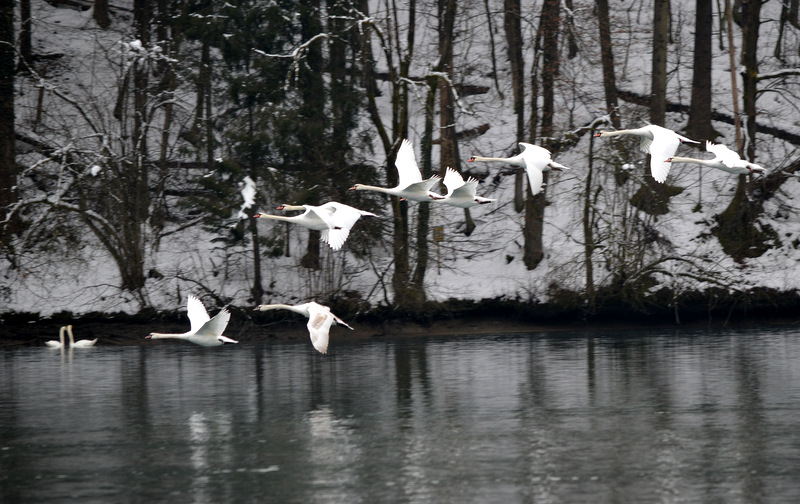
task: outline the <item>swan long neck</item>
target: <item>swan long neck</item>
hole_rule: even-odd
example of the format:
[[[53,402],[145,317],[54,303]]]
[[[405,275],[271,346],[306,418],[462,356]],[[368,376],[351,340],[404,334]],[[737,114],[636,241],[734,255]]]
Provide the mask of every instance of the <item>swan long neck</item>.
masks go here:
[[[282,205],[282,210],[287,211],[305,211],[306,209],[304,206],[300,205]]]
[[[59,331],[59,339],[61,346],[64,346],[65,342],[65,336],[66,326],[62,326]]]
[[[267,214],[262,214],[264,213],[260,214],[258,218],[262,218],[275,220],[282,221],[286,221],[290,222],[294,220],[294,216],[286,216]]]
[[[631,134],[631,130],[613,130],[611,131],[604,131],[600,133],[601,138],[602,137],[606,137],[619,136],[624,135]]]
[[[75,342],[72,329],[72,325],[68,325],[67,327],[66,325],[66,331],[69,338],[70,344],[70,346],[73,346]]]
[[[709,166],[714,166],[718,164],[714,160],[710,160],[690,158],[675,156],[671,158],[671,162],[675,162],[692,163]]]
[[[524,166],[517,157],[505,158],[495,157],[491,157],[473,156],[473,161],[478,162],[502,162],[519,166]]]
[[[259,311],[267,311],[274,310],[283,309],[295,312],[301,314],[306,315],[308,311],[301,308],[293,305],[283,304],[267,304],[265,305],[259,305]]]
[[[382,187],[375,186],[363,184],[359,184],[355,186],[354,185],[354,190],[367,190],[388,193],[389,189]]]
[[[149,337],[151,339],[186,339],[187,335],[185,334],[163,333],[151,333]]]

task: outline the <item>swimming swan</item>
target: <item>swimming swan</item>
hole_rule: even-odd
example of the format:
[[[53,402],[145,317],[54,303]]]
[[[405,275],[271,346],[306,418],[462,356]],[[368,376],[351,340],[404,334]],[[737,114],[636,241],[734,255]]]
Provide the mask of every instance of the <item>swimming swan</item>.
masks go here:
[[[642,128],[599,132],[594,137],[606,137],[628,135],[640,136],[639,150],[651,155],[651,172],[654,179],[660,183],[664,183],[671,167],[670,162],[665,160],[672,157],[681,143],[701,143],[678,134],[671,130],[657,125],[647,125]]]
[[[90,348],[94,346],[97,342],[98,338],[91,340],[86,339],[82,340],[75,341],[73,336],[72,325],[68,325],[66,328],[67,333],[69,337],[70,347],[73,348]]]
[[[326,354],[329,340],[329,332],[331,325],[342,325],[352,330],[353,328],[331,312],[330,307],[313,302],[309,302],[302,304],[295,305],[279,304],[267,304],[259,305],[254,309],[257,311],[265,311],[279,309],[286,309],[301,314],[309,319],[307,326],[312,344],[320,353]]]
[[[151,333],[145,338],[150,339],[182,339],[198,345],[208,347],[239,343],[237,341],[222,335],[230,319],[230,312],[226,309],[222,309],[214,318],[210,318],[203,304],[197,297],[189,295],[187,305],[187,315],[190,321],[190,331],[180,334]]]
[[[473,156],[467,162],[503,162],[524,168],[527,174],[532,194],[535,195],[541,192],[543,184],[543,172],[553,170],[561,171],[571,169],[552,160],[552,155],[550,151],[542,147],[523,142],[519,142],[521,152],[516,156],[504,158]]]
[[[430,191],[431,187],[439,181],[440,177],[435,175],[424,181],[416,161],[412,145],[409,140],[404,139],[396,155],[395,164],[398,174],[398,185],[393,188],[387,188],[361,184],[354,184],[349,190],[366,190],[386,193],[398,197],[402,200],[408,200],[420,202],[429,202],[436,199],[444,199],[442,195]]]
[[[764,174],[768,171],[765,168],[757,164],[749,162],[741,158],[736,152],[721,144],[714,144],[706,140],[706,150],[714,154],[714,158],[710,160],[679,157],[675,156],[666,160],[668,162],[676,162],[693,163],[718,169],[733,174],[747,174],[756,172]]]
[[[64,349],[65,339],[64,333],[65,335],[66,326],[62,326],[59,331],[59,341],[51,340],[45,341],[45,345],[49,348],[54,349]]]
[[[295,223],[311,229],[321,231],[321,241],[328,243],[333,250],[339,250],[347,239],[351,229],[361,216],[377,216],[376,214],[336,202],[329,202],[320,206],[306,205],[282,205],[277,207],[278,210],[304,210],[303,214],[292,216],[283,216],[259,213],[254,215],[255,218],[262,218]]]

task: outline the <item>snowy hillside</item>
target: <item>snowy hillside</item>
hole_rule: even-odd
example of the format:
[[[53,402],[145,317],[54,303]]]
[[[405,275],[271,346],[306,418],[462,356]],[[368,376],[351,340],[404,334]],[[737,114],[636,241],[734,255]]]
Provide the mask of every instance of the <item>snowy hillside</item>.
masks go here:
[[[739,177],[691,164],[673,164],[667,183],[683,190],[669,201],[669,214],[646,216],[628,203],[646,175],[644,155],[636,149],[636,141],[628,138],[596,138],[581,128],[605,116],[594,2],[575,0],[573,12],[578,56],[561,62],[554,130],[563,138],[573,131],[580,139],[553,157],[571,170],[550,173],[544,219],[544,260],[530,272],[522,261],[524,216],[514,210],[514,175],[510,165],[465,162],[459,169],[483,178],[477,194],[498,200],[469,210],[477,226],[471,236],[464,236],[464,210],[432,203],[430,226],[443,228],[443,241],[430,240],[426,292],[429,300],[505,298],[544,303],[559,291],[584,292],[587,280],[584,219],[588,175],[591,171],[593,227],[598,245],[592,256],[594,285],[607,286],[629,256],[643,254],[647,272],[657,283],[649,287],[651,294],[667,287],[674,297],[711,288],[740,293],[759,286],[783,292],[800,290],[800,181],[791,172],[774,197],[767,200],[759,222],[772,228],[780,243],[759,257],[736,261],[724,253],[714,232],[716,217],[728,207]],[[189,293],[245,308],[253,304],[250,292],[254,275],[250,244],[230,246],[215,241],[220,235],[181,213],[177,195],[169,200],[173,213],[162,239],[148,247],[144,270],[152,273],[140,295],[121,290],[118,269],[93,235],[56,236],[48,247],[20,253],[13,263],[0,258],[3,276],[0,286],[1,311],[42,313],[135,312],[151,306],[159,310],[179,310]],[[107,119],[113,108],[120,61],[133,50],[129,14],[117,10],[108,32],[95,28],[90,11],[82,12],[33,0],[35,53],[64,54],[40,72],[44,82],[20,74],[17,81],[17,130],[56,147],[69,145],[70,111],[55,94],[57,90],[82,101]],[[289,256],[264,256],[262,268],[265,302],[290,302],[346,296],[359,301],[362,310],[392,303],[392,215],[387,202],[377,222],[358,221],[342,251],[322,247],[322,268],[316,272],[298,265],[309,233],[298,228],[289,230]],[[458,130],[467,130],[489,123],[486,133],[464,139],[459,146],[463,162],[472,155],[507,156],[514,152],[515,124],[502,27],[502,2],[493,2],[493,23],[498,65],[497,82],[492,74],[483,6],[463,3],[455,52],[464,85],[488,86],[489,92],[459,99]],[[649,93],[651,26],[646,2],[616,2],[612,20],[618,88],[645,96]],[[672,2],[672,42],[669,47],[668,101],[689,104],[692,73],[694,1]],[[800,77],[793,76],[765,92],[758,102],[760,123],[796,133],[800,131],[800,112],[792,99],[800,95]],[[254,208],[253,181],[242,177],[228,181],[238,198],[227,202],[230,212],[227,226],[258,211],[274,213],[276,192],[259,180],[254,184],[264,208]],[[732,116],[729,57],[718,28],[714,30],[713,110]],[[763,134],[758,137],[757,162],[773,174],[800,160],[800,146]],[[763,23],[764,74],[782,69],[772,54],[778,36],[776,23]],[[647,109],[621,101],[622,128],[646,125]],[[410,138],[419,157],[423,125],[424,92],[415,98],[419,114],[413,118]],[[435,47],[435,15],[417,26],[419,47]],[[384,240],[365,252],[356,236],[371,226],[379,227]],[[59,127],[33,128],[39,86],[47,88],[42,125],[59,123]],[[34,166],[42,157],[23,142],[18,142],[18,163]],[[735,147],[734,127],[716,120],[717,142]],[[182,83],[177,89],[183,110],[192,110],[195,98],[188,83]],[[258,222],[260,234],[283,237],[287,227],[274,222]],[[187,185],[209,174],[203,165],[181,171]],[[665,126],[681,132],[688,120],[685,114],[671,112]],[[623,186],[615,184],[613,162],[628,170],[634,180]],[[413,61],[420,75],[436,63],[434,51]],[[362,161],[382,167],[384,153],[374,145],[374,153],[359,153]],[[534,41],[538,18],[532,14],[523,24],[524,38]],[[779,19],[781,3],[768,1],[762,12],[763,19]],[[683,146],[678,155],[700,158],[711,157],[702,150]],[[785,32],[783,45],[797,49],[799,32]],[[390,114],[389,92],[381,98],[382,113]],[[630,245],[633,236],[642,237],[641,250]],[[526,46],[527,74],[533,49]],[[796,51],[788,57],[800,66]],[[751,187],[758,191],[758,174]],[[416,216],[416,202],[408,214]]]

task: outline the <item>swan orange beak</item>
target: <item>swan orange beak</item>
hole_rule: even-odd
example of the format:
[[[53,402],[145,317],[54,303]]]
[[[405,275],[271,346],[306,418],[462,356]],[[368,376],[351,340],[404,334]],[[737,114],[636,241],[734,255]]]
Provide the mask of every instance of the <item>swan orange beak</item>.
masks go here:
[[[350,186],[349,190],[356,190],[356,186],[355,185],[351,187]]]
[[[468,161],[469,162],[474,162],[475,160],[475,156],[473,156],[469,158]]]
[[[152,338],[152,334],[153,333],[149,334],[144,338],[148,339],[151,339]]]
[[[674,158],[671,157],[667,159],[663,162],[672,162],[672,159]]]
[[[256,218],[260,218],[261,214],[259,213],[257,214],[256,214],[252,217]]]
[[[286,205],[281,205],[275,208],[278,210],[284,210],[285,206]]]
[[[595,137],[600,137],[601,135],[601,133],[599,132],[593,135]]]

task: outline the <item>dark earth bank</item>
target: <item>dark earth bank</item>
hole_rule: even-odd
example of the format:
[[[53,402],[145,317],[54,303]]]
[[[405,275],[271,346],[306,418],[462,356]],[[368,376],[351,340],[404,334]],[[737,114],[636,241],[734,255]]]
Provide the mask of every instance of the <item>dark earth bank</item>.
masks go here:
[[[337,326],[331,329],[332,338],[360,339],[418,337],[445,337],[449,335],[538,332],[659,327],[681,328],[780,325],[800,325],[800,294],[796,291],[782,292],[761,288],[744,292],[686,293],[676,296],[669,292],[660,292],[645,299],[626,298],[621,296],[598,298],[593,311],[578,293],[563,292],[551,293],[552,302],[542,303],[501,298],[477,301],[452,299],[442,302],[425,302],[416,310],[406,310],[381,307],[359,313],[359,305],[333,301],[329,303],[334,312],[354,327],[354,332]],[[186,344],[178,341],[149,341],[144,337],[152,331],[183,333],[190,327],[185,312],[158,312],[150,310],[134,314],[89,313],[78,316],[68,312],[59,312],[45,319],[34,313],[6,313],[0,316],[0,348],[43,345],[45,340],[58,339],[59,327],[72,323],[76,339],[99,338],[98,345]],[[306,318],[286,311],[260,312],[229,306],[233,316],[225,334],[241,341],[307,341]],[[214,316],[216,308],[208,311]]]

